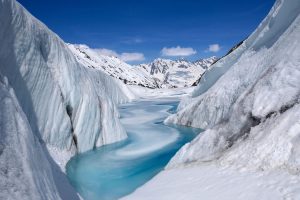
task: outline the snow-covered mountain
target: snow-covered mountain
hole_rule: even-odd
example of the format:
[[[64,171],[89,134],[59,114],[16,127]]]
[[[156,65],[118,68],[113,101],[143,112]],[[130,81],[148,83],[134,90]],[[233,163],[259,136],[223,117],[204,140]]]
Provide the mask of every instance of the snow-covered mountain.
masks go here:
[[[98,69],[115,78],[122,80],[126,84],[133,85],[137,85],[150,88],[170,88],[187,87],[193,85],[194,82],[200,78],[204,71],[208,69],[217,59],[215,56],[207,59],[201,59],[195,62],[191,62],[184,60],[171,60],[159,58],[150,63],[133,66],[128,64],[116,57],[103,55],[95,50],[90,48],[86,45],[80,45],[68,44],[68,46],[79,62],[88,68]]]
[[[79,62],[86,67],[91,68],[97,69],[102,71],[109,75],[122,81],[126,84],[133,85],[139,85],[144,87],[153,88],[159,88],[160,84],[155,81],[149,74],[141,70],[137,67],[132,66],[124,62],[117,57],[101,55],[101,54],[85,45],[80,45],[68,44],[68,46]]]
[[[69,196],[76,195],[67,189],[68,182],[62,183],[64,176],[58,175],[59,171],[53,160],[65,153],[67,154],[66,159],[76,152],[83,152],[99,146],[124,139],[127,135],[120,122],[116,104],[127,101],[134,97],[122,82],[111,77],[98,70],[87,68],[78,62],[66,44],[54,33],[35,18],[18,3],[14,0],[0,0],[0,7],[0,83],[0,132],[1,136],[0,145],[0,199],[54,199],[77,199]],[[50,158],[46,145],[51,150],[50,155],[54,155],[53,149],[57,152],[56,157]],[[63,188],[57,184],[64,184]],[[58,178],[58,183],[54,180]],[[63,195],[67,194],[68,198]]]
[[[214,64],[218,59],[216,56],[212,56],[212,57],[204,59],[200,59],[196,61],[193,62],[194,64],[201,67],[206,70],[209,69],[210,65],[211,67],[213,63]]]
[[[140,64],[138,67],[142,69],[146,73],[151,75],[156,81],[161,83],[161,87],[166,88],[172,88],[187,87],[192,86],[194,82],[198,80],[209,66],[218,59],[216,57],[212,57],[207,59],[202,59],[195,62],[190,62],[186,60],[182,59],[173,61],[173,60],[159,58],[150,63],[146,64]]]
[[[299,173],[300,163],[299,157],[300,153],[299,145],[300,129],[300,30],[300,0],[277,0],[275,4],[268,15],[254,32],[244,42],[228,55],[220,60],[204,76],[190,98],[185,99],[181,102],[177,113],[167,119],[165,123],[174,123],[203,128],[207,130],[190,143],[185,145],[176,155],[168,166],[171,167],[185,163],[198,162],[217,161],[224,166],[234,166],[244,170],[249,169],[267,170],[279,168],[291,173]]]

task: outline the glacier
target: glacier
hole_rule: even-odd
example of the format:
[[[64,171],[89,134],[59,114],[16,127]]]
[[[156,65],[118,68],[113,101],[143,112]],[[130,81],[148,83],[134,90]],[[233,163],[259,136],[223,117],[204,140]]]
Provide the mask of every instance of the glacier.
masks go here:
[[[60,169],[48,154],[47,150],[40,138],[33,133],[29,124],[26,116],[22,110],[13,89],[8,85],[8,79],[0,74],[0,137],[1,135],[0,146],[0,199],[45,199],[43,200],[51,199],[55,200],[64,199],[79,199],[75,191],[68,182],[65,176],[60,170]]]
[[[115,105],[119,103],[127,101],[134,97],[127,87],[119,81],[113,79],[98,70],[88,69],[79,64],[66,45],[57,35],[52,32],[44,25],[27,12],[19,3],[9,0],[2,0],[0,7],[0,29],[1,46],[0,53],[1,73],[8,78],[9,83],[14,89],[21,106],[26,115],[34,133],[40,134],[46,143],[57,148],[62,149],[75,150],[79,152],[83,152],[100,145],[114,142],[126,138],[126,134],[118,119],[118,112]]]
[[[170,168],[189,163],[198,162],[216,161],[225,166],[235,166],[239,168],[263,170],[281,168],[285,169],[292,173],[299,173],[299,160],[300,110],[299,102],[300,94],[300,36],[300,0],[277,0],[267,16],[253,33],[235,50],[227,56],[218,61],[213,68],[204,75],[199,84],[190,97],[183,99],[177,113],[166,119],[164,123],[174,123],[207,129],[191,142],[185,145],[175,156],[167,166]]]
[[[74,154],[84,152],[99,146],[115,142],[126,138],[127,134],[120,122],[117,104],[127,102],[136,97],[121,81],[114,79],[100,71],[95,69],[88,69],[78,62],[66,44],[55,34],[33,16],[15,0],[0,0],[0,118],[0,133],[1,137],[0,144],[0,199],[79,199],[74,189],[70,186],[64,172],[65,164]]]

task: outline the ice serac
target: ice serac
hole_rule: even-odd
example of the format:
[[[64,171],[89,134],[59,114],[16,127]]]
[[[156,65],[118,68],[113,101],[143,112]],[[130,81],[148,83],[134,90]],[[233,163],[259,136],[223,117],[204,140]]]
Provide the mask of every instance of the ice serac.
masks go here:
[[[121,102],[127,101],[132,97],[130,91],[119,81],[113,79],[98,70],[90,69],[83,66],[78,62],[64,42],[54,33],[30,14],[17,2],[13,0],[0,0],[0,72],[8,78],[9,83],[14,89],[17,98],[28,120],[33,132],[41,135],[44,141],[49,145],[62,150],[74,150],[81,152],[89,150],[96,146],[117,141],[125,138],[126,134],[119,121],[118,116],[118,112],[115,105]]]
[[[168,167],[195,161],[209,161],[217,159],[224,164],[257,169],[286,168],[291,172],[299,172],[300,163],[299,159],[300,113],[299,101],[300,93],[300,0],[277,0],[270,12],[260,25],[247,40],[229,55],[218,61],[212,69],[206,73],[200,84],[193,93],[192,97],[186,99],[181,103],[178,113],[167,119],[165,123],[177,123],[206,129],[207,130],[181,149],[172,160]]]

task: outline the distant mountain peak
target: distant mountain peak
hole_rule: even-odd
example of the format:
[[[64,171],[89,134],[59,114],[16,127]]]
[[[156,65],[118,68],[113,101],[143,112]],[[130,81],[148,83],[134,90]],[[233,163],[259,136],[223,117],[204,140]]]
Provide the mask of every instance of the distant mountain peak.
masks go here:
[[[120,80],[129,85],[138,85],[150,88],[163,88],[186,87],[192,86],[212,64],[218,59],[215,57],[204,59],[200,59],[194,62],[187,61],[186,59],[182,58],[175,60],[161,58],[157,58],[150,63],[133,66],[128,64],[116,57],[112,56],[101,55],[100,53],[90,48],[86,45],[80,44],[68,44],[68,46],[80,63],[89,68],[98,69],[115,78]]]

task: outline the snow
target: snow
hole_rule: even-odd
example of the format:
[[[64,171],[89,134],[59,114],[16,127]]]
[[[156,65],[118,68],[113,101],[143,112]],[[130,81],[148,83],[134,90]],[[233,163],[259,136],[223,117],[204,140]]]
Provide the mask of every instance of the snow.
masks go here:
[[[224,164],[229,166],[233,165],[247,169],[269,170],[279,168],[283,168],[291,172],[298,173],[299,164],[297,157],[299,150],[297,142],[300,133],[298,129],[299,125],[300,69],[300,49],[299,45],[300,21],[300,2],[295,0],[278,0],[269,14],[253,34],[238,48],[226,57],[217,62],[213,69],[225,72],[213,85],[209,84],[215,81],[216,76],[207,82],[203,81],[194,91],[192,97],[188,97],[181,103],[178,113],[167,119],[165,123],[177,123],[207,129],[204,133],[200,135],[193,141],[182,148],[171,161],[168,166],[169,168],[187,163],[199,161],[205,162],[220,159]]]
[[[269,14],[249,38],[233,52],[220,60],[204,74],[191,96],[185,97],[178,108],[178,112],[167,119],[164,123],[174,123],[207,129],[191,142],[187,144],[173,157],[166,170],[133,194],[128,199],[265,199],[299,199],[299,178],[300,94],[300,0],[277,0]],[[126,138],[126,133],[120,122],[116,105],[137,98],[153,98],[159,95],[168,96],[184,96],[192,89],[153,90],[135,86],[129,88],[120,81],[111,78],[107,74],[125,81],[121,75],[120,68],[100,71],[103,61],[87,48],[86,52],[92,60],[83,59],[86,54],[75,53],[76,46],[68,46],[56,35],[26,11],[20,4],[13,0],[0,0],[0,93],[0,125],[1,129],[0,152],[0,199],[78,199],[77,195],[69,185],[61,170],[71,155]],[[149,87],[159,83],[165,88],[190,86],[200,78],[206,69],[182,60],[176,61],[157,59],[153,63],[141,65],[143,73],[132,70],[125,63],[120,63],[132,77],[128,78],[129,83],[139,76],[137,83]],[[121,62],[115,58],[104,58],[113,63]],[[154,82],[148,78],[149,74],[155,78]],[[151,145],[150,150],[157,147]]]
[[[50,155],[59,167],[61,171],[65,173],[65,167],[67,163],[70,159],[70,158],[76,154],[76,152],[74,148],[73,151],[67,150],[62,150],[56,147],[48,145],[46,145],[48,151]]]
[[[176,88],[189,87],[196,83],[203,73],[218,59],[214,56],[210,58],[198,60],[194,62],[190,62],[185,60],[171,60],[159,58],[148,64],[141,64],[136,66],[132,66],[124,62],[117,57],[102,55],[95,49],[93,49],[83,44],[68,44],[68,46],[78,61],[87,68],[97,69],[117,79],[122,80],[125,84],[132,85],[137,85],[149,88]]]
[[[164,123],[175,123],[207,129],[191,142],[182,147],[172,159],[165,170],[149,182],[124,199],[226,199],[300,199],[299,176],[300,165],[299,161],[300,111],[300,48],[300,0],[277,0],[269,14],[249,38],[240,46],[227,56],[218,61],[213,68],[206,72],[199,84],[190,96],[184,98],[179,107],[177,113],[167,119]]]
[[[193,62],[194,64],[203,68],[204,69],[210,69],[213,65],[214,63],[218,61],[218,58],[216,56],[212,56],[212,57],[204,59],[200,59],[196,61]]]
[[[86,45],[82,45],[68,44],[68,46],[76,58],[80,63],[88,68],[92,68],[97,69],[117,79],[121,80],[125,83],[131,85],[138,85],[150,88],[155,88],[159,87],[158,83],[148,74],[141,70],[137,67],[132,66],[124,62],[117,57],[101,55],[99,52],[90,48]]]
[[[124,200],[151,200],[155,199],[172,200],[197,200],[201,199],[214,200],[251,200],[258,199],[262,200],[277,199],[300,199],[300,180],[299,176],[289,174],[285,171],[258,172],[244,171],[238,171],[234,169],[221,167],[215,164],[200,165],[168,170],[162,172],[133,193],[121,199]]]
[[[25,115],[17,100],[13,90],[8,84],[8,80],[0,74],[0,134],[1,138],[0,143],[0,199],[46,199],[60,200],[61,198],[66,199],[78,199],[76,193],[69,184],[65,176],[57,169],[55,164],[47,154],[46,148],[40,143],[40,139],[33,133]],[[61,183],[63,187],[57,188]]]
[[[176,88],[189,87],[193,85],[211,65],[211,64],[218,59],[215,57],[210,57],[212,58],[202,59],[195,62],[190,62],[186,60],[182,59],[173,61],[173,60],[159,58],[150,63],[146,64],[141,64],[137,66],[146,73],[151,75],[160,84],[162,88]]]
[[[134,97],[127,87],[120,81],[113,79],[100,71],[95,69],[89,69],[80,64],[72,54],[67,46],[57,35],[52,32],[44,25],[32,16],[19,4],[12,0],[2,0],[0,6],[0,41],[1,45],[0,52],[0,70],[2,74],[8,78],[9,83],[14,89],[22,108],[26,115],[34,133],[40,134],[45,142],[50,146],[63,150],[83,152],[91,149],[97,146],[114,142],[126,138],[126,134],[118,118],[118,113],[116,104],[128,101]]]
[[[131,85],[132,86],[128,86],[129,88],[136,98],[136,100],[148,99],[167,98],[173,97],[174,98],[181,98],[186,96],[192,92],[194,88],[195,87],[176,88],[165,88],[151,89],[143,87]]]

